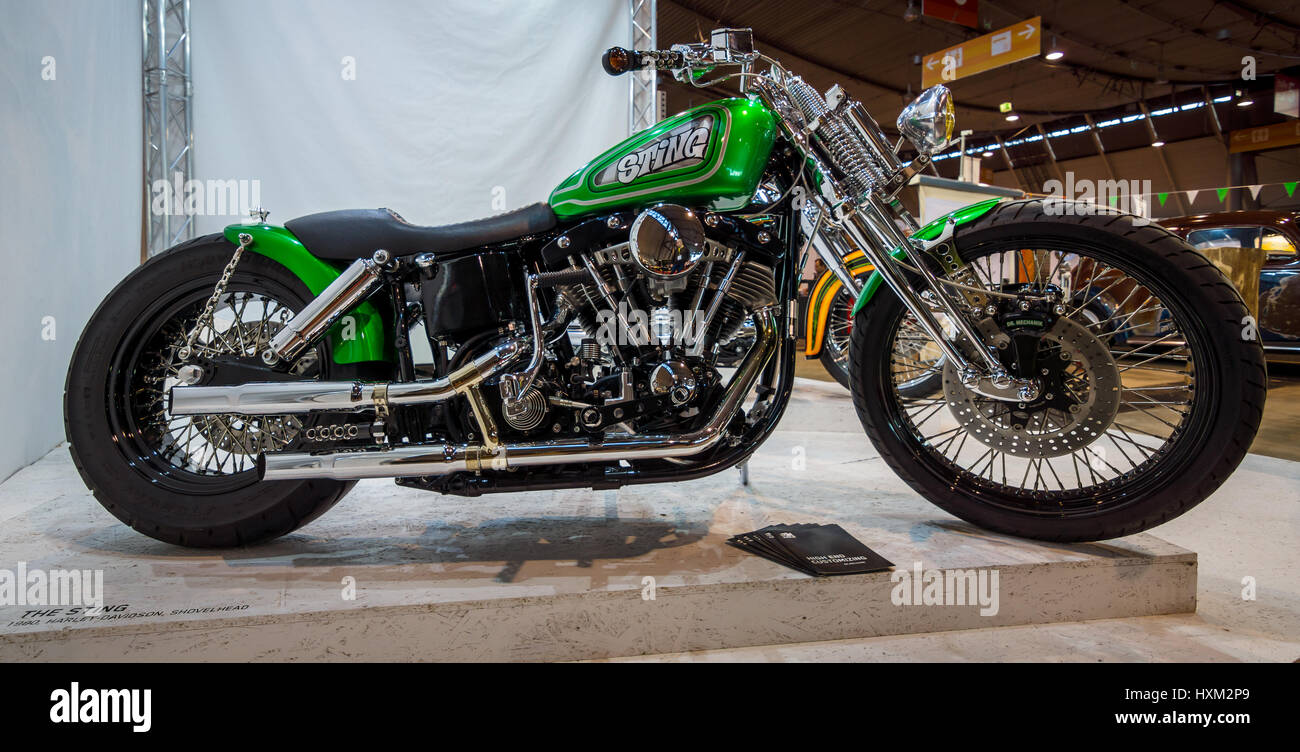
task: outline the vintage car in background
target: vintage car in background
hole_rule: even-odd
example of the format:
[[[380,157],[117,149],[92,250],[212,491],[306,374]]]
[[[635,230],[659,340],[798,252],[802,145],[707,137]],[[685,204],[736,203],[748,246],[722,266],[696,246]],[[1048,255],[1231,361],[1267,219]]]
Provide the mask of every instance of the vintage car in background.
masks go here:
[[[1266,255],[1259,282],[1258,331],[1268,359],[1279,362],[1300,362],[1300,257],[1296,254],[1300,244],[1300,212],[1260,210],[1202,214],[1159,220],[1160,224],[1181,236],[1197,249],[1261,249]]]

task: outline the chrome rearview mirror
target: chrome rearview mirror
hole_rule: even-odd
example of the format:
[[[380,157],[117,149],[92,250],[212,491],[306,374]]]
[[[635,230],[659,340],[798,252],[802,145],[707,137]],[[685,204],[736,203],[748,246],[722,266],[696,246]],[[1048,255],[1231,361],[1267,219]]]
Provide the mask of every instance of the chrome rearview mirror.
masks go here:
[[[951,140],[955,122],[954,106],[949,88],[941,85],[936,85],[927,89],[901,112],[896,123],[899,132],[911,142],[922,154],[931,155],[945,148]]]
[[[712,30],[710,44],[715,62],[748,62],[754,51],[752,28],[722,28]]]

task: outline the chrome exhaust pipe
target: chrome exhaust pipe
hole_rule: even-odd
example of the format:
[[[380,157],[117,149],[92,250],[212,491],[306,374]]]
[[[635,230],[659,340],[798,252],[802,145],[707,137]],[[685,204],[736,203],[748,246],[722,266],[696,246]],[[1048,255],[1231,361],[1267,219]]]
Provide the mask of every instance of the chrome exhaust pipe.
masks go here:
[[[481,466],[478,457],[472,454],[472,448],[446,446],[440,447],[423,446],[419,447],[403,447],[388,451],[360,452],[355,453],[341,452],[316,454],[304,453],[271,453],[260,455],[258,465],[259,475],[264,480],[318,479],[322,478],[342,480],[441,474],[467,470]],[[441,468],[437,473],[429,473],[424,469],[433,466]]]
[[[701,453],[717,445],[726,434],[726,428],[743,403],[776,350],[778,336],[774,310],[770,308],[756,312],[757,343],[735,373],[710,423],[697,431],[678,435],[607,434],[601,443],[575,439],[498,446],[494,452],[480,446],[404,446],[388,450],[326,453],[281,452],[264,454],[259,459],[259,475],[265,480],[281,480],[322,478],[340,480],[375,478],[443,475],[456,472],[592,462],[683,457]]]
[[[389,383],[295,381],[283,382],[257,382],[233,386],[174,386],[170,392],[169,412],[174,415],[223,414],[256,415],[297,414],[324,411],[355,412],[387,408],[392,405],[427,404],[446,400],[496,374],[521,356],[530,346],[522,340],[509,340],[443,377],[429,381]]]

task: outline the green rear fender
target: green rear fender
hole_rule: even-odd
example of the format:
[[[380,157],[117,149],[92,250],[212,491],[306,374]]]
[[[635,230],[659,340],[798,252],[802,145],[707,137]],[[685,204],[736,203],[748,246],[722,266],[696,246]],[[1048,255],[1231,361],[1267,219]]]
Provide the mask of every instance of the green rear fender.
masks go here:
[[[945,224],[951,219],[957,227],[970,222],[985,215],[1004,199],[994,198],[972,204],[938,218],[924,226],[911,236],[924,240],[933,240],[941,237]],[[868,278],[852,310],[852,315],[855,315],[870,302],[883,282],[880,272],[875,271]],[[890,252],[894,258],[904,259],[905,255],[902,247]]]
[[[313,295],[318,295],[341,274],[342,269],[312,255],[294,235],[285,228],[264,224],[228,225],[223,234],[231,243],[238,244],[238,234],[249,233],[254,239],[248,250],[258,253],[280,263],[300,279]],[[334,363],[349,364],[378,361],[392,362],[396,358],[387,334],[385,322],[378,308],[369,302],[363,302],[337,322],[329,331]]]

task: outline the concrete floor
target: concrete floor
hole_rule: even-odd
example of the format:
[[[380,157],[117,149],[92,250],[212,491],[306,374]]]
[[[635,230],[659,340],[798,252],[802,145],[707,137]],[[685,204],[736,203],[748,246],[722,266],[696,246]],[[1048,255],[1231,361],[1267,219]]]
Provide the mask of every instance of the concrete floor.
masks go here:
[[[1198,553],[1198,601],[1196,613],[970,630],[678,654],[618,660],[713,661],[1192,661],[1300,661],[1300,577],[1295,576],[1300,560],[1296,544],[1300,537],[1300,466],[1291,461],[1250,454],[1222,491],[1186,514],[1152,531],[1163,539]],[[1243,598],[1244,578],[1252,578],[1256,589],[1254,600]]]
[[[95,504],[74,474],[64,448],[0,485],[0,563],[24,560],[47,566],[104,567],[129,584],[134,609],[168,597],[190,607],[232,602],[252,607],[263,621],[291,615],[307,638],[290,650],[259,655],[268,660],[364,659],[375,634],[359,631],[341,649],[328,623],[351,607],[337,596],[340,577],[353,574],[364,584],[361,605],[425,610],[396,613],[383,625],[389,660],[430,659],[419,645],[395,647],[420,630],[461,640],[445,658],[576,659],[591,641],[641,640],[643,657],[613,660],[800,661],[842,660],[1293,661],[1300,657],[1300,558],[1295,545],[1300,528],[1300,462],[1264,455],[1293,453],[1300,379],[1273,369],[1268,417],[1255,450],[1215,497],[1154,531],[1159,538],[1197,554],[1196,614],[1181,608],[1143,611],[1170,615],[1109,618],[1125,605],[1091,597],[1093,610],[1068,612],[1069,599],[1044,602],[1042,612],[1001,626],[966,628],[921,623],[914,634],[829,639],[844,620],[866,621],[871,635],[874,590],[830,596],[822,582],[865,588],[873,575],[817,581],[728,548],[725,536],[774,522],[837,521],[898,564],[919,557],[946,567],[1019,564],[1039,562],[1069,567],[1122,550],[1153,550],[1137,536],[1097,546],[1050,546],[989,535],[953,520],[915,495],[885,468],[862,435],[846,391],[833,384],[800,381],[787,421],[753,461],[754,487],[742,491],[733,472],[691,482],[602,492],[498,496],[466,501],[366,482],[334,510],[302,531],[263,547],[227,552],[194,552],[158,544],[125,528]],[[714,593],[704,592],[702,605],[677,613],[629,615],[625,605],[594,615],[612,599],[635,595],[645,571],[658,575],[669,607],[669,589],[723,586],[733,598],[736,585],[760,589],[724,608]],[[532,615],[539,625],[523,643],[499,612],[479,606],[474,619],[431,601],[456,601],[464,591],[480,598],[547,604],[562,598],[589,598],[588,605]],[[744,616],[742,647],[702,650],[693,647],[720,610]],[[125,632],[104,634],[103,651],[88,641],[79,648],[89,656],[148,656],[146,639]],[[192,652],[190,658],[246,660],[253,637],[229,632]],[[0,637],[0,653],[58,660],[15,629]],[[798,447],[806,454],[807,468],[796,475],[788,472]],[[801,607],[820,618],[814,630],[799,622]],[[1139,592],[1130,586],[1113,589],[1117,599]],[[1248,580],[1257,588],[1253,600],[1242,596]]]
[[[610,659],[604,662],[1047,662],[1077,663],[1113,662],[1202,663],[1235,662],[1292,662],[1297,656],[1295,641],[1212,624],[1197,614],[1171,615],[955,631],[846,640]]]
[[[1270,363],[1268,400],[1260,430],[1251,449],[1255,453],[1300,462],[1300,365]]]
[[[195,551],[159,543],[128,529],[96,504],[79,482],[62,447],[0,486],[0,561],[22,561],[37,568],[102,570],[108,602],[122,608],[106,617],[84,618],[22,606],[0,606],[0,660],[95,660],[124,655],[136,660],[567,660],[834,640],[896,634],[1193,612],[1197,600],[1196,554],[1147,534],[1096,544],[1045,544],[993,534],[949,518],[905,486],[864,440],[845,391],[837,385],[800,380],[784,424],[751,461],[751,485],[744,488],[734,470],[687,482],[607,491],[560,491],[460,499],[400,488],[387,481],[363,481],[332,511],[296,533],[263,545],[227,551]],[[729,536],[781,521],[839,523],[903,570],[982,570],[999,576],[997,607],[987,614],[973,597],[959,605],[915,606],[894,603],[891,572],[815,579],[725,545]],[[356,598],[341,597],[340,583],[349,578],[357,584]],[[656,598],[644,599],[645,578],[653,577]]]

